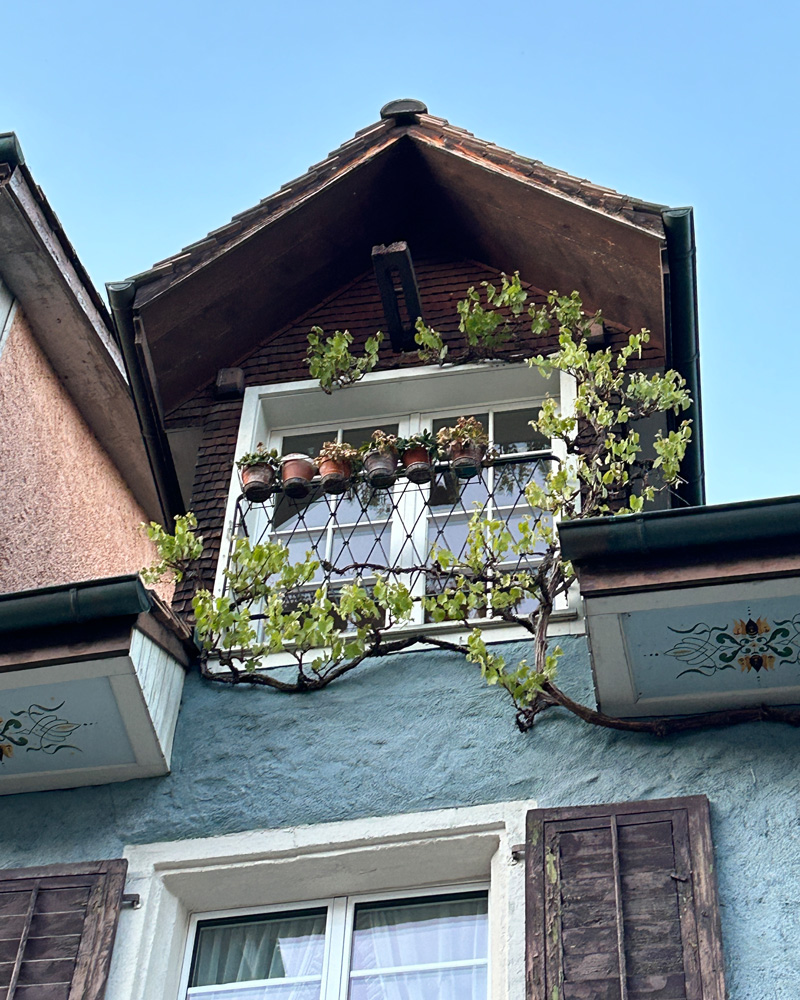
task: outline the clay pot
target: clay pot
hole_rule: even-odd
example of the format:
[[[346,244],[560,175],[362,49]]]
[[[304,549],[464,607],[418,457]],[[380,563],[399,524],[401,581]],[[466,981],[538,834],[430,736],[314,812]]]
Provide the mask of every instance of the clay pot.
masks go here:
[[[448,457],[451,467],[459,479],[470,479],[479,473],[486,450],[486,445],[478,445],[471,442],[465,444],[451,443],[448,448]]]
[[[328,494],[340,494],[346,491],[350,481],[352,470],[350,462],[328,458],[320,459],[319,466],[322,488]]]
[[[316,467],[310,458],[302,454],[294,453],[281,458],[281,471],[284,493],[291,498],[300,499],[307,497],[310,491],[310,484],[316,472]]]
[[[413,483],[420,484],[430,482],[433,473],[430,454],[425,447],[414,447],[406,450],[402,456],[402,463],[408,479]]]
[[[369,451],[364,456],[363,463],[365,475],[370,485],[374,488],[388,488],[395,482],[398,453],[393,449],[389,451]]]
[[[275,490],[275,470],[270,464],[256,464],[243,467],[241,471],[241,477],[243,492],[248,501],[257,503],[264,502]]]

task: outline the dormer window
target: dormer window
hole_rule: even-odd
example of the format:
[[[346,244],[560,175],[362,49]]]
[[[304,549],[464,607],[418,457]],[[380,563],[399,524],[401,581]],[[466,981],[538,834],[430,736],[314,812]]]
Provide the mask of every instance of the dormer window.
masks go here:
[[[532,478],[543,475],[551,460],[551,445],[530,427],[545,395],[543,379],[526,365],[486,364],[451,370],[425,368],[371,375],[356,386],[326,397],[313,382],[248,389],[239,440],[240,454],[261,440],[281,454],[302,453],[315,457],[324,441],[345,441],[357,447],[368,440],[375,428],[404,437],[423,431],[435,433],[464,414],[477,418],[486,430],[495,455],[473,478],[458,478],[445,461],[436,465],[431,483],[416,484],[401,473],[389,489],[373,489],[363,478],[356,478],[349,490],[336,496],[324,493],[318,478],[305,498],[292,498],[279,491],[265,503],[250,503],[241,495],[237,476],[232,480],[227,521],[228,538],[246,535],[253,541],[274,538],[287,544],[293,561],[301,561],[310,550],[321,565],[309,588],[325,585],[333,595],[341,584],[358,576],[367,587],[377,573],[397,575],[418,599],[447,585],[441,574],[432,572],[432,557],[437,549],[448,549],[458,556],[464,552],[469,522],[474,513],[504,522],[514,535],[522,519],[533,514],[523,491]],[[415,622],[420,625],[426,620],[420,604],[415,607]],[[223,551],[218,582],[222,586]]]

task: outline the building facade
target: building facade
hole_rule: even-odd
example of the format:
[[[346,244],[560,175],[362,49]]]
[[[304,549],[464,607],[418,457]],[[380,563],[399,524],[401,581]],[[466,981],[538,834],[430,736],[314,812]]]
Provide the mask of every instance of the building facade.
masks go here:
[[[481,1000],[796,997],[798,785],[790,762],[800,740],[790,709],[797,702],[799,523],[796,500],[704,507],[692,211],[636,201],[497,148],[433,116],[419,102],[392,102],[379,120],[278,193],[149,272],[109,287],[112,323],[79,274],[95,323],[83,339],[107,367],[117,367],[118,415],[110,407],[87,417],[72,377],[35,348],[38,328],[51,329],[25,305],[21,263],[0,255],[0,402],[21,439],[43,448],[60,433],[81,476],[101,465],[101,487],[75,491],[54,515],[27,485],[35,474],[12,446],[1,446],[11,482],[0,528],[11,539],[0,601],[4,757],[1,784],[0,987],[16,999],[447,997],[466,994]],[[575,700],[625,718],[687,718],[711,711],[754,713],[765,720],[656,734],[592,726],[555,709],[522,734],[498,690],[486,686],[475,668],[447,649],[410,648],[374,661],[320,691],[286,695],[266,688],[221,683],[200,670],[186,617],[192,588],[147,593],[134,571],[150,558],[137,524],[194,510],[206,543],[198,581],[219,591],[232,537],[246,528],[332,560],[402,560],[413,546],[426,557],[433,539],[462,537],[474,490],[435,498],[426,486],[395,488],[400,499],[384,508],[338,499],[335,517],[320,494],[291,509],[243,501],[234,460],[261,442],[286,454],[340,439],[366,438],[376,426],[403,434],[436,429],[459,414],[480,415],[502,453],[534,455],[541,442],[526,440],[527,416],[549,389],[521,362],[532,346],[516,341],[497,362],[425,367],[402,349],[417,310],[451,345],[459,335],[455,304],[468,288],[518,270],[532,302],[543,302],[550,288],[579,291],[589,310],[604,309],[597,346],[616,346],[647,326],[652,337],[639,363],[644,371],[676,367],[691,385],[695,425],[681,493],[649,514],[574,523],[561,532],[583,592],[560,607],[551,629],[563,651],[559,683]],[[379,364],[358,385],[327,396],[304,365],[310,327],[350,331],[355,348],[384,328]],[[54,413],[44,446],[4,385],[35,385]],[[510,523],[519,512],[519,496],[488,474],[481,500]],[[488,622],[485,634],[510,657],[526,655],[526,637]],[[51,547],[26,548],[15,525],[50,517]],[[372,248],[401,255],[387,283]],[[8,178],[27,179],[19,154],[6,151]]]

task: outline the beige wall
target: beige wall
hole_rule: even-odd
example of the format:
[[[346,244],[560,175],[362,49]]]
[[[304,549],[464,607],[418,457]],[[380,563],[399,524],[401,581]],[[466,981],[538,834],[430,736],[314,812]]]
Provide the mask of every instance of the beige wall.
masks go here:
[[[152,548],[137,526],[147,519],[113,463],[91,432],[33,337],[28,322],[18,308],[0,356],[0,593],[134,572],[152,561]]]

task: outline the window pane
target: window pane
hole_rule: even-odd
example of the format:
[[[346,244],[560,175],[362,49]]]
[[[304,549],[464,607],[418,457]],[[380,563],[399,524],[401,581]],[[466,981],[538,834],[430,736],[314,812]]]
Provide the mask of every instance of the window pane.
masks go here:
[[[293,979],[299,977],[321,977],[325,935],[326,913],[320,911],[293,916],[286,915],[199,927],[196,952],[191,982],[192,987],[275,979]],[[316,982],[314,996],[318,995],[320,984]]]
[[[442,1000],[478,1000],[486,994],[487,923],[487,900],[485,895],[402,902],[381,906],[356,907],[351,964],[350,1000]]]
[[[387,434],[392,434],[397,436],[398,430],[398,424],[374,421],[361,427],[354,428],[350,428],[343,430],[343,440],[357,448],[371,440],[373,431],[378,429],[382,430]]]
[[[549,440],[542,435],[534,431],[529,422],[537,417],[539,412],[539,408],[524,408],[519,410],[495,411],[494,418],[494,445],[503,453],[516,453],[526,451],[543,450],[549,448]]]
[[[487,995],[487,965],[483,964],[446,969],[434,969],[409,973],[372,975],[351,978],[349,1000],[484,1000]]]
[[[316,458],[324,442],[337,440],[338,431],[334,428],[329,430],[297,435],[287,435],[283,437],[280,450],[282,455],[297,453],[306,455],[312,459]]]
[[[277,980],[273,983],[259,983],[255,985],[249,985],[230,987],[221,986],[217,989],[190,989],[188,994],[191,1000],[318,1000],[320,993],[320,977],[309,981],[281,981]]]

